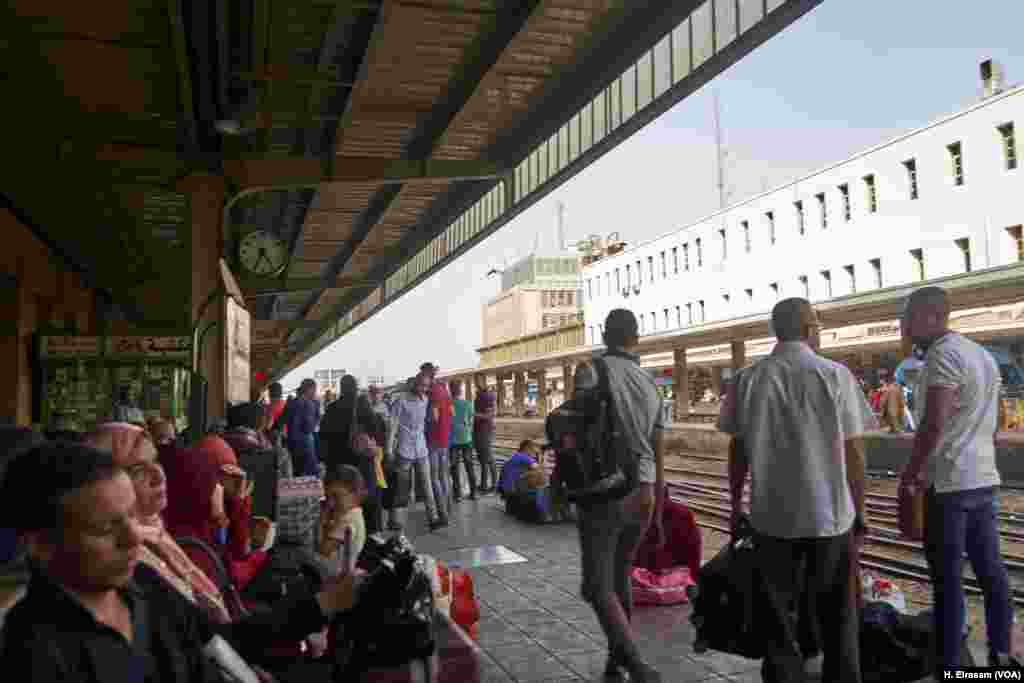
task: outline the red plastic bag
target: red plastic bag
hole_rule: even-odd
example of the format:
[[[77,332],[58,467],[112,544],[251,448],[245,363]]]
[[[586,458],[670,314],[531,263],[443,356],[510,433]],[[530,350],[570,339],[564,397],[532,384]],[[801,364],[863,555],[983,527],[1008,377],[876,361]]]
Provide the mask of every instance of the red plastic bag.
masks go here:
[[[461,627],[474,641],[476,637],[476,625],[480,618],[479,607],[474,594],[472,578],[468,573],[462,570],[455,569],[450,571],[452,596],[451,610],[450,615],[453,621]]]
[[[631,577],[633,597],[634,603],[640,605],[674,605],[688,602],[686,591],[687,587],[695,584],[688,567],[674,567],[665,571],[655,572],[642,568],[634,568]]]

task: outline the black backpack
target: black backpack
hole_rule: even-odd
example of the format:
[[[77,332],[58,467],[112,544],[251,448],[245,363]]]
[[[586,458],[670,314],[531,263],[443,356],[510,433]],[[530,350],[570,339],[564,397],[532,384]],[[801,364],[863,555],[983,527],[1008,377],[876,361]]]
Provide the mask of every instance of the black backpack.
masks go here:
[[[550,413],[545,422],[545,429],[548,440],[554,447],[556,460],[555,474],[570,502],[581,504],[594,503],[621,499],[633,491],[637,483],[638,457],[624,446],[610,385],[605,358],[595,358],[592,363],[598,378],[597,387],[589,390],[577,389],[576,395]],[[606,355],[617,355],[613,350]]]

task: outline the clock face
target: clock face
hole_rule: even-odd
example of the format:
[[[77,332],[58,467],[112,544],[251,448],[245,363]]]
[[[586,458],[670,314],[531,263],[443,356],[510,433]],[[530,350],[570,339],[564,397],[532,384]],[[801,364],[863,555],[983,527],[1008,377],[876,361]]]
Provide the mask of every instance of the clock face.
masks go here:
[[[248,234],[242,239],[239,249],[239,257],[242,266],[251,273],[264,276],[277,274],[285,267],[287,259],[287,249],[283,241],[266,231],[257,231]]]

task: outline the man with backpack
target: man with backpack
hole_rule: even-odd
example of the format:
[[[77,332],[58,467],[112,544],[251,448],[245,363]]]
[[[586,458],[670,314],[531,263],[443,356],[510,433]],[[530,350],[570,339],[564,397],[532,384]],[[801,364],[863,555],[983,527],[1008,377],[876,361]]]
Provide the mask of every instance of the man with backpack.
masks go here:
[[[605,680],[622,680],[623,668],[629,672],[631,681],[638,683],[662,682],[662,675],[641,659],[630,624],[632,605],[630,574],[637,549],[653,519],[657,525],[658,543],[663,543],[660,508],[664,503],[663,423],[660,397],[652,377],[640,364],[639,356],[631,352],[638,343],[638,324],[634,313],[624,309],[614,309],[606,318],[603,338],[608,351],[590,364],[581,364],[575,374],[576,393],[586,402],[588,396],[598,395],[609,404],[615,439],[609,442],[626,482],[607,495],[598,494],[577,501],[584,597],[594,609],[610,644]]]

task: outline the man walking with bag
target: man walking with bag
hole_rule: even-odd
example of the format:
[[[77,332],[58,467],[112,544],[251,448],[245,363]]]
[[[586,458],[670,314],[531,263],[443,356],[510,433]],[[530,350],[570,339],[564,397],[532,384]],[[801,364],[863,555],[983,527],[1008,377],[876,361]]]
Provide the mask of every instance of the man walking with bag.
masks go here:
[[[593,363],[603,363],[622,448],[630,452],[622,457],[635,459],[635,480],[633,490],[622,499],[580,502],[578,510],[584,597],[594,608],[609,643],[609,656],[605,674],[607,680],[622,680],[622,669],[627,670],[634,683],[661,683],[662,675],[642,660],[630,624],[632,610],[631,573],[637,549],[653,518],[659,525],[659,539],[663,542],[660,507],[664,502],[663,424],[660,397],[652,377],[640,364],[639,357],[630,351],[638,344],[638,323],[633,313],[624,309],[614,309],[605,320],[604,341],[608,351]],[[600,389],[598,371],[590,365],[581,364],[575,373],[576,392],[594,392]]]
[[[857,381],[847,368],[817,355],[819,325],[815,311],[805,299],[790,298],[775,305],[771,322],[779,343],[768,357],[743,370],[730,385],[717,428],[731,435],[729,473],[734,530],[743,511],[743,491],[747,473],[751,472],[750,520],[755,532],[754,541],[768,604],[764,633],[769,643],[761,674],[766,683],[792,683],[806,681],[800,635],[816,628],[824,653],[822,680],[837,683],[860,683],[859,624],[851,583],[854,559],[864,535],[864,453],[860,437],[874,425],[874,416]],[[800,624],[795,614],[808,598],[816,624]]]
[[[937,649],[936,677],[942,681],[942,669],[963,665],[960,660],[965,611],[961,559],[966,551],[984,593],[990,665],[1020,665],[1011,660],[1011,633],[1013,614],[1007,572],[1000,550],[997,487],[1002,483],[996,465],[995,439],[1001,377],[993,356],[978,344],[949,329],[950,302],[943,288],[928,287],[915,291],[908,300],[902,323],[903,335],[927,352],[916,405],[918,429],[911,460],[902,475],[899,492],[902,503],[919,491],[926,491],[924,544],[934,589],[934,624]]]

